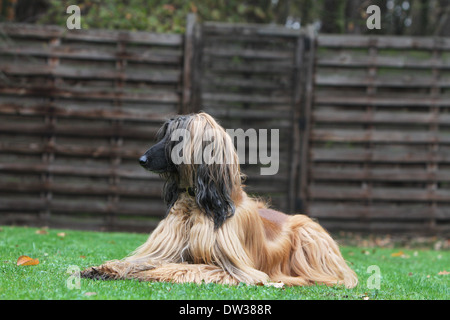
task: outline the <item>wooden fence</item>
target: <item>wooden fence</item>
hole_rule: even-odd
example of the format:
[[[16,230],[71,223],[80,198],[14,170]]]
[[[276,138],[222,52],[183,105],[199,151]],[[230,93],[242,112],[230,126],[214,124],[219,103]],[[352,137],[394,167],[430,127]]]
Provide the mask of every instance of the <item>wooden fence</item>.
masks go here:
[[[304,50],[305,36],[297,31],[279,27],[244,24],[207,23],[202,24],[202,47],[200,67],[201,78],[200,83],[200,93],[203,109],[221,121],[224,128],[260,129],[279,130],[279,154],[278,174],[274,175],[260,175],[260,165],[245,164],[240,167],[247,176],[247,191],[270,199],[273,206],[285,212],[295,212],[297,195],[295,194],[298,172],[298,162],[300,158],[301,137],[298,124],[301,118],[301,103],[303,95],[302,80],[307,57]],[[256,146],[249,146],[250,150],[257,151]]]
[[[216,23],[198,24],[193,16],[188,16],[186,35],[91,30],[68,31],[57,27],[1,24],[0,69],[2,77],[0,84],[0,224],[21,224],[96,229],[150,231],[166,212],[161,196],[163,182],[158,175],[145,172],[138,164],[138,159],[154,141],[155,133],[165,119],[174,114],[203,110],[215,116],[225,128],[280,129],[280,173],[275,176],[260,176],[260,165],[246,165],[242,167],[248,176],[247,183],[249,192],[269,197],[274,205],[286,211],[293,211],[296,195],[290,179],[297,167],[291,164],[300,158],[293,145],[300,142],[300,135],[293,129],[300,107],[300,69],[303,65],[303,34],[280,27],[253,25],[231,25]]]
[[[167,116],[180,112],[182,95],[183,36],[174,34],[155,34],[136,32],[104,31],[69,31],[56,27],[2,24],[0,34],[2,41],[0,48],[0,151],[0,211],[0,223],[10,223],[110,230],[130,230],[146,231],[153,227],[165,212],[161,197],[162,180],[156,175],[146,174],[138,164],[138,159],[153,142],[155,134]]]
[[[160,194],[163,182],[157,175],[146,172],[138,165],[138,158],[153,143],[156,131],[166,118],[174,114],[203,110],[213,115],[226,128],[280,129],[280,159],[278,175],[260,176],[260,165],[243,165],[249,192],[270,198],[274,207],[289,213],[300,212],[310,214],[331,231],[345,230],[391,232],[442,233],[450,230],[450,43],[449,39],[340,36],[310,37],[301,32],[274,26],[196,22],[195,17],[189,15],[185,35],[93,30],[68,30],[48,26],[0,24],[0,224],[20,224],[105,230],[150,231],[166,212]]]
[[[305,191],[307,195],[307,212],[332,230],[346,229],[390,232],[441,233],[450,231],[450,39],[432,38],[338,36],[318,36],[315,67],[314,96],[310,115],[308,179]]]

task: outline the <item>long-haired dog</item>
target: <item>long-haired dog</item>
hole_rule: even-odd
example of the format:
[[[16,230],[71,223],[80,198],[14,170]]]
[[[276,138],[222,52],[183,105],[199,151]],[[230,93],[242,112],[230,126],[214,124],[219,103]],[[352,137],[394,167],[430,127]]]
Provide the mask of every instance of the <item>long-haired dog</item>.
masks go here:
[[[82,277],[101,279],[120,279],[133,278],[146,281],[158,281],[233,284],[243,283],[252,284],[281,282],[287,285],[342,284],[349,288],[357,285],[357,278],[342,256],[337,244],[320,225],[304,215],[288,215],[268,208],[264,202],[252,198],[244,192],[237,153],[231,138],[226,132],[212,117],[205,113],[174,117],[167,121],[159,131],[157,144],[150,148],[139,160],[145,169],[161,174],[166,180],[163,195],[168,208],[167,215],[150,235],[147,241],[129,256],[121,260],[109,261],[97,267],[92,267],[82,271]],[[208,153],[214,151],[216,161],[206,161],[197,157]],[[173,135],[181,131],[189,133],[184,135]]]

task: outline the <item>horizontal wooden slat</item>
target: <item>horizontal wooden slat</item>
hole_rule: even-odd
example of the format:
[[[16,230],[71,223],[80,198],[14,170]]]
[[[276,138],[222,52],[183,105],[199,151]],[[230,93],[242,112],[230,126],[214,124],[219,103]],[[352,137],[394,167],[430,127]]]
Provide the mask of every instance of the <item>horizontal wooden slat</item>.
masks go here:
[[[291,97],[287,96],[275,96],[253,95],[236,94],[224,93],[203,93],[202,98],[206,101],[215,101],[238,102],[262,103],[283,104],[289,104],[291,101]]]
[[[428,220],[421,220],[411,221],[404,219],[400,221],[390,221],[375,219],[367,219],[363,221],[359,219],[355,220],[345,219],[323,219],[319,219],[319,221],[326,230],[337,233],[343,230],[360,233],[385,234],[408,234],[412,236],[425,235],[447,234],[450,232],[450,228],[448,223],[439,224],[439,223],[431,225]]]
[[[247,73],[264,74],[283,75],[293,72],[293,65],[286,63],[278,64],[274,63],[268,64],[251,64],[243,63],[239,64],[225,63],[215,64],[210,67],[210,70],[219,73],[227,74],[236,73]]]
[[[374,78],[366,76],[336,75],[322,75],[318,74],[315,78],[315,84],[322,86],[330,86],[343,87],[347,86],[358,87],[372,86],[377,87],[398,87],[402,88],[417,87],[423,87],[428,88],[432,87],[441,88],[446,88],[450,87],[450,78],[442,79],[437,80],[431,77],[421,76],[415,76],[410,74],[402,76],[392,77],[394,76],[378,76]]]
[[[450,42],[449,38],[439,37],[432,38],[428,37],[417,37],[395,36],[378,36],[356,35],[320,35],[317,39],[318,47],[329,47],[340,48],[344,47],[357,48],[375,47],[381,49],[388,48],[395,49],[434,50],[432,49],[445,50],[450,50]]]
[[[422,182],[428,182],[433,181],[437,182],[450,181],[450,170],[437,170],[432,172],[428,172],[425,170],[401,168],[387,169],[365,168],[357,169],[353,168],[349,169],[341,168],[313,168],[311,171],[311,178],[316,180],[337,181],[383,181],[390,182],[394,181],[409,182],[413,182],[417,181]]]
[[[442,59],[419,59],[402,56],[373,56],[375,57],[367,56],[356,56],[336,54],[332,56],[317,57],[317,67],[335,67],[344,69],[347,68],[366,68],[370,67],[377,68],[395,68],[406,72],[409,68],[410,73],[417,69],[441,69],[446,71],[450,69],[450,66],[446,60]]]
[[[138,148],[125,147],[123,146],[119,147],[106,144],[102,145],[93,145],[90,143],[92,135],[85,140],[85,145],[68,145],[60,143],[55,144],[55,143],[48,144],[44,143],[39,143],[32,141],[25,143],[17,144],[19,143],[0,142],[0,153],[5,153],[21,155],[40,155],[46,153],[51,153],[55,155],[62,156],[87,157],[109,159],[112,157],[119,157],[123,159],[138,159],[150,144],[142,142],[142,149]],[[74,168],[70,169],[76,172],[78,171]]]
[[[78,202],[72,201],[71,203],[67,203],[67,201],[60,201],[56,200],[51,203],[49,208],[55,215],[59,213],[71,213],[84,212],[101,214],[112,213],[120,214],[124,216],[128,215],[154,217],[163,217],[166,211],[166,208],[162,201],[156,202],[150,206],[148,204],[132,205],[121,203],[117,205],[111,205],[111,203],[103,202]]]
[[[60,27],[30,24],[20,24],[8,23],[6,24],[1,24],[0,27],[1,32],[11,36],[49,39],[54,38],[63,38],[67,40],[93,42],[113,42],[134,43],[165,46],[181,46],[183,43],[183,36],[178,34],[171,34],[143,32],[118,31],[110,30],[69,30]]]
[[[0,215],[0,225],[26,225],[32,227],[44,227],[63,229],[69,229],[101,231],[125,231],[149,233],[155,228],[161,219],[153,218],[148,219],[126,220],[119,219],[112,221],[111,219],[107,220],[100,215],[85,216],[81,219],[75,215],[63,214],[52,215],[44,220],[40,218],[40,216],[34,213],[28,213],[19,212],[9,213],[5,212]]]
[[[255,78],[235,77],[231,76],[225,77],[218,77],[214,74],[204,74],[203,76],[204,88],[213,87],[221,87],[225,89],[232,87],[237,87],[241,89],[245,89],[276,90],[283,90],[290,91],[290,84],[288,79],[273,79]],[[286,92],[287,96],[290,93]]]
[[[226,109],[224,108],[215,108],[207,111],[213,116],[219,118],[229,118],[227,117],[233,118],[255,120],[260,120],[289,119],[293,118],[289,112],[254,110],[231,109],[231,108]],[[278,128],[282,128],[287,126],[281,122],[277,122],[276,124]],[[271,129],[264,125],[264,129]]]
[[[31,165],[27,164],[14,163],[0,164],[0,172],[14,174],[12,173],[21,174],[27,174],[31,173],[36,174],[46,173],[71,177],[71,176],[88,177],[108,177],[113,176],[123,178],[145,180],[152,184],[156,184],[161,187],[162,180],[157,174],[151,174],[138,166],[138,162],[136,159],[136,169],[132,170],[128,169],[108,167],[105,162],[105,167],[101,168],[83,167],[67,165],[51,164],[46,164],[40,163]]]
[[[290,112],[290,104],[276,104],[254,103],[245,103],[245,107],[244,109],[242,103],[238,102],[216,101],[211,100],[209,103],[205,104],[202,110],[208,110],[207,112],[222,114],[233,113],[241,110],[244,112],[248,109],[250,113],[244,113],[249,114],[253,111],[256,117],[257,116],[255,111],[270,112],[270,111],[279,112],[280,117]],[[282,121],[279,124],[281,128],[287,125],[287,123]],[[265,123],[264,128],[270,129],[271,127],[269,123]],[[239,126],[245,126],[246,122],[244,122]],[[260,117],[262,121],[262,117]]]
[[[386,97],[386,95],[364,96],[355,94],[343,96],[323,92],[321,93],[316,93],[314,102],[317,104],[338,105],[348,105],[377,106],[413,107],[433,106],[440,107],[450,107],[450,98],[446,97],[432,97],[429,95],[425,95],[409,96],[404,94],[390,97]]]
[[[25,200],[26,199],[15,200],[7,199],[3,199],[0,202],[0,211],[20,212],[21,211],[31,211],[38,212],[45,209],[49,204],[48,200],[42,199],[33,199],[29,197]]]
[[[53,58],[66,59],[86,60],[93,61],[110,61],[125,60],[134,62],[151,63],[178,64],[182,62],[180,53],[176,51],[149,50],[143,49],[139,53],[130,51],[123,50],[119,51],[110,49],[110,50],[91,48],[82,48],[64,45],[53,46],[31,47],[13,47],[0,45],[0,54],[11,55],[16,56]]]
[[[144,128],[134,128],[130,126],[124,126],[113,124],[107,127],[93,127],[87,128],[82,125],[68,125],[68,124],[57,126],[59,125],[46,124],[22,123],[18,124],[12,123],[3,123],[0,127],[0,132],[6,133],[27,134],[39,134],[43,135],[54,134],[64,136],[91,137],[124,137],[149,140],[154,138],[159,128],[152,127]]]
[[[254,59],[281,59],[279,60],[288,59],[293,59],[293,51],[284,51],[264,50],[242,49],[229,49],[225,47],[223,48],[212,47],[208,48],[208,47],[203,49],[203,53],[213,56],[224,57],[228,57],[237,58],[235,57]]]
[[[169,71],[145,72],[147,73],[129,71],[105,70],[85,69],[63,66],[18,65],[12,64],[7,65],[0,65],[0,71],[10,76],[24,76],[33,77],[37,76],[56,77],[60,77],[70,79],[103,80],[137,81],[142,82],[168,84],[176,84],[180,82],[181,73],[178,71]]]
[[[367,205],[347,203],[313,203],[309,209],[309,214],[314,217],[321,219],[322,218],[349,219],[361,218],[368,219],[389,219],[393,220],[410,219],[422,219],[431,218],[450,219],[450,206],[435,207],[425,204],[413,205],[409,204],[405,205],[397,205],[375,204]]]
[[[232,34],[226,33],[210,33],[205,30],[203,39],[204,45],[207,47],[221,46],[229,48],[250,48],[254,49],[267,48],[281,49],[282,48],[287,49],[293,46],[296,40],[296,37],[280,37],[267,35],[259,36],[252,35],[251,33],[243,34],[245,33],[236,33]]]
[[[328,110],[314,110],[312,116],[315,123],[331,123],[360,124],[364,123],[375,124],[406,124],[410,125],[437,124],[450,125],[450,115],[446,113],[437,114],[439,113],[409,112],[392,112],[378,111],[374,112],[358,111],[336,110],[330,109]]]
[[[123,109],[115,109],[111,107],[76,107],[52,103],[43,103],[24,106],[16,103],[0,103],[0,114],[16,115],[37,116],[50,115],[60,117],[75,117],[89,119],[95,119],[126,120],[130,120],[142,122],[158,122],[162,123],[175,114],[175,112],[166,114],[155,113],[152,109],[147,111],[122,108]]]
[[[0,85],[0,94],[7,94],[11,95],[15,94],[21,96],[38,96],[64,98],[79,99],[104,100],[114,100],[133,101],[152,102],[179,103],[180,97],[178,93],[172,91],[160,92],[153,91],[144,93],[128,92],[121,90],[103,90],[83,89],[65,88],[42,86],[43,87],[32,86],[10,87],[5,87],[4,85]]]
[[[21,200],[12,200],[6,199],[0,203],[0,212],[20,212],[25,211],[34,212],[38,212],[42,210],[50,210],[56,215],[64,213],[66,214],[83,212],[84,213],[92,213],[101,215],[114,213],[119,214],[124,216],[129,215],[138,216],[157,217],[161,218],[166,213],[166,208],[161,199],[158,204],[150,206],[147,204],[127,204],[121,203],[116,205],[112,205],[106,201],[78,201],[75,199],[71,201],[54,200],[50,202],[43,199],[33,200],[33,199],[25,201]]]
[[[387,187],[381,188],[374,188],[374,187],[365,189],[352,187],[338,186],[340,187],[324,186],[317,186],[311,185],[309,191],[311,199],[330,200],[365,200],[394,201],[417,202],[433,201],[444,202],[450,202],[450,192],[447,190],[420,189],[407,187],[391,188]]]
[[[304,34],[304,30],[296,30],[287,28],[283,26],[273,25],[268,26],[260,24],[251,24],[247,23],[243,24],[237,23],[232,23],[234,24],[219,22],[213,22],[207,21],[203,24],[206,35],[215,34],[225,34],[233,36],[236,34],[241,34],[249,36],[265,36],[282,37],[295,38]]]
[[[150,197],[161,197],[162,183],[149,185],[148,187],[144,188],[140,186],[134,187],[127,186],[126,188],[121,185],[111,185],[89,184],[91,185],[79,184],[76,185],[64,183],[53,183],[47,182],[43,183],[37,182],[31,182],[27,183],[23,182],[0,182],[0,191],[7,192],[51,192],[59,194],[84,195],[97,196],[117,195],[139,197],[145,198]]]
[[[436,143],[446,144],[450,143],[450,132],[446,133],[442,132],[403,132],[398,130],[396,131],[356,130],[344,130],[337,129],[333,130],[321,129],[314,129],[311,135],[311,139],[315,141],[353,142],[368,142],[391,143],[404,143],[413,144]]]
[[[415,151],[401,151],[393,149],[381,150],[356,150],[340,148],[342,149],[323,149],[313,148],[310,152],[311,160],[318,162],[335,162],[354,163],[363,162],[386,163],[450,163],[450,152],[443,151],[435,152],[423,152],[419,150]]]

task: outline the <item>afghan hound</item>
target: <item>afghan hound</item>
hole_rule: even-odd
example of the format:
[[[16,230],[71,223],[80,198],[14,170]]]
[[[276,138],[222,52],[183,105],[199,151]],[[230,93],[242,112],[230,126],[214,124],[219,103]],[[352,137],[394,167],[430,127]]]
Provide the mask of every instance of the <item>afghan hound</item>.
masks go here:
[[[168,208],[166,216],[150,235],[147,241],[126,258],[107,262],[97,267],[91,267],[81,272],[82,277],[98,279],[137,279],[145,281],[212,283],[235,285],[240,283],[257,284],[280,282],[290,286],[303,286],[316,284],[356,286],[358,278],[343,258],[336,242],[320,225],[305,215],[288,215],[272,209],[263,201],[250,197],[243,189],[242,183],[244,176],[240,170],[238,155],[230,135],[206,112],[175,117],[165,122],[157,136],[158,142],[140,158],[140,164],[147,170],[158,173],[166,180],[163,191],[163,196]],[[216,158],[212,161],[204,158],[212,150]]]

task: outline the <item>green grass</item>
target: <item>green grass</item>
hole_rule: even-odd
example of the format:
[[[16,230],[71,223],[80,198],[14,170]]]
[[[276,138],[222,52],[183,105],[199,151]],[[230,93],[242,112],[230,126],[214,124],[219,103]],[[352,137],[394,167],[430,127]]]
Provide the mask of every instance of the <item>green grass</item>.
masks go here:
[[[357,273],[359,278],[359,285],[353,289],[338,287],[315,286],[309,287],[289,287],[279,288],[247,285],[231,286],[208,284],[202,285],[140,282],[135,280],[101,281],[82,279],[80,289],[68,289],[66,283],[70,276],[66,271],[72,264],[82,269],[111,259],[122,258],[146,240],[147,235],[127,233],[107,233],[49,229],[46,234],[38,234],[35,228],[13,227],[1,227],[0,232],[0,299],[159,299],[184,300],[197,299],[269,299],[273,300],[290,299],[341,299],[346,300],[379,299],[449,299],[450,275],[439,275],[443,270],[450,271],[450,252],[426,249],[341,247],[343,254]],[[368,288],[367,281],[372,274],[366,271],[370,265],[377,265],[381,271],[380,288]],[[33,266],[16,266],[17,258],[23,254],[40,260],[40,264]],[[397,254],[402,250],[404,255]],[[57,236],[62,232],[66,234]]]

